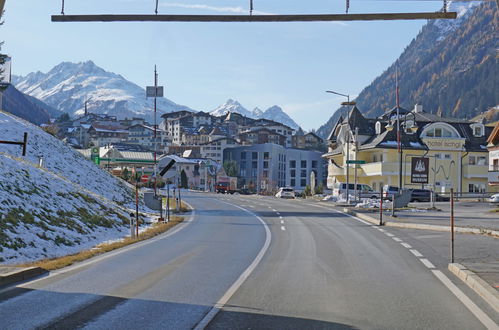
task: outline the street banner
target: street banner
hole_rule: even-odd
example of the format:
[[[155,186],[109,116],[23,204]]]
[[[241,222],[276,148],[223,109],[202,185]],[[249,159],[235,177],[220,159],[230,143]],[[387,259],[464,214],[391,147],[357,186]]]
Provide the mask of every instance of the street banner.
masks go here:
[[[424,184],[428,183],[429,175],[429,158],[425,157],[412,157],[411,168],[411,183],[417,183]]]

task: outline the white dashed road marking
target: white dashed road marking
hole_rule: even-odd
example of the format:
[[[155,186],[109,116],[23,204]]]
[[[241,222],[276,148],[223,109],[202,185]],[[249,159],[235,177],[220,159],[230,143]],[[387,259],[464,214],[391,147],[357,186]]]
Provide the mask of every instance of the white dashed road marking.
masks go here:
[[[419,259],[427,268],[434,269],[435,267],[428,259],[422,258],[420,259]]]
[[[417,257],[422,257],[423,255],[418,251],[414,249],[410,249],[410,252]]]
[[[401,245],[408,249],[411,249],[412,247],[412,246],[406,243],[401,243]]]
[[[286,230],[284,226],[281,226],[281,230],[285,231]]]
[[[397,242],[402,242],[402,240],[401,239],[396,237],[392,237],[393,240]]]

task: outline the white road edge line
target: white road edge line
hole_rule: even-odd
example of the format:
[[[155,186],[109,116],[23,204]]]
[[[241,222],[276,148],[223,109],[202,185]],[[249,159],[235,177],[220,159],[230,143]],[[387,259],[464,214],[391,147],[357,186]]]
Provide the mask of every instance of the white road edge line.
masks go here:
[[[420,258],[422,259],[419,259],[426,267],[431,269],[435,269],[435,267],[429,260],[425,258]]]
[[[266,237],[265,242],[258,254],[253,261],[232,285],[218,301],[203,318],[194,328],[194,330],[200,330],[206,328],[207,326],[224,306],[227,302],[234,294],[244,282],[251,274],[258,265],[268,249],[270,245],[271,241],[271,234],[270,230],[264,220],[257,215],[252,212],[241,207],[230,203],[226,203],[243,210],[256,217],[263,225],[265,229]]]
[[[437,270],[432,270],[432,272],[452,293],[468,308],[487,329],[498,329],[497,324],[491,319],[475,304],[456,286],[452,283],[448,277],[444,275],[441,271]]]
[[[409,251],[414,255],[417,257],[423,257],[423,255],[418,251],[414,249],[410,249]]]
[[[491,319],[475,304],[456,286],[452,283],[450,279],[441,272],[440,270],[432,269],[431,272],[453,293],[477,318],[487,329],[493,330],[497,330],[498,328],[497,324]],[[418,250],[411,249],[410,245],[406,243],[401,243],[404,247],[409,248],[411,252],[416,256],[421,255]],[[336,212],[352,218],[359,221],[359,218],[337,210],[333,210]]]

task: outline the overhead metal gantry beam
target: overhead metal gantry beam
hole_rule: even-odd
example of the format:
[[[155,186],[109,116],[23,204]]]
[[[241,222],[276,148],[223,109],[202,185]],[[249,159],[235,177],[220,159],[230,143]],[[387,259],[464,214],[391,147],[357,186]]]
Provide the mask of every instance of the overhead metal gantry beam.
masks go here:
[[[296,15],[111,15],[52,15],[52,22],[130,22],[134,21],[139,22],[311,22],[315,21],[319,22],[330,21],[361,21],[384,20],[408,20],[431,19],[454,19],[458,16],[456,12],[423,12],[419,13],[382,13],[360,14],[318,14]]]

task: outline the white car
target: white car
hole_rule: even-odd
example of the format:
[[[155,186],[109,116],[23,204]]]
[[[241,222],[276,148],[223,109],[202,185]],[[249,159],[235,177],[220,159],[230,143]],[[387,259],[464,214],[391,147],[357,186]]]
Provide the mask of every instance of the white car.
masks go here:
[[[489,198],[489,202],[492,203],[499,203],[499,193],[493,195]]]
[[[295,193],[293,188],[283,187],[281,188],[279,188],[279,190],[276,194],[275,196],[279,198],[291,198],[291,199],[295,198]]]

